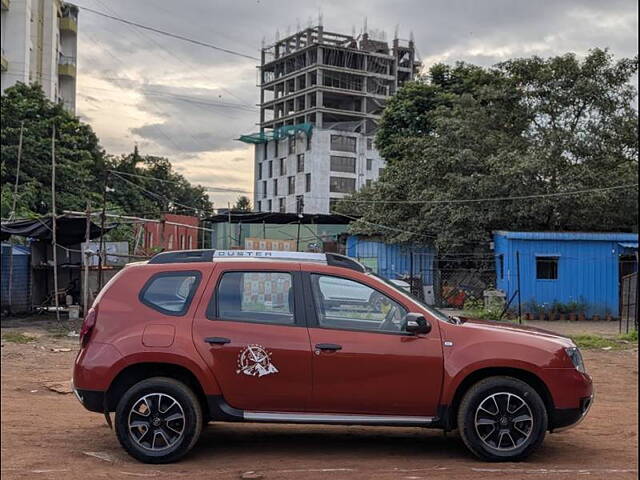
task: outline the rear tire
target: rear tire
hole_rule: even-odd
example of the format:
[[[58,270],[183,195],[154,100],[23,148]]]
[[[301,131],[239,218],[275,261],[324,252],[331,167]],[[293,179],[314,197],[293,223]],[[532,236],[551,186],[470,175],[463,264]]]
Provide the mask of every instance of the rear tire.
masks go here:
[[[481,459],[488,461],[518,461],[526,458],[538,448],[544,439],[549,421],[545,405],[539,394],[528,384],[516,378],[503,376],[485,378],[472,386],[465,394],[458,410],[458,427],[463,441],[469,450]]]
[[[139,382],[126,391],[118,403],[115,419],[115,428],[118,440],[129,455],[145,463],[168,463],[176,461],[185,455],[196,443],[201,433],[203,422],[201,406],[193,391],[184,384],[172,378],[154,377]]]

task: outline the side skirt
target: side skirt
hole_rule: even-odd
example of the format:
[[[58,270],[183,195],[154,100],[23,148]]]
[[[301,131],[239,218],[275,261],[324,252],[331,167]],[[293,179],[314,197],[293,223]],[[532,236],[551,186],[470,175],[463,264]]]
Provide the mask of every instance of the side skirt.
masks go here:
[[[355,425],[407,426],[440,427],[437,417],[421,416],[375,415],[311,413],[297,412],[260,412],[240,410],[229,406],[221,396],[207,396],[211,420],[216,421],[277,423],[322,424]]]

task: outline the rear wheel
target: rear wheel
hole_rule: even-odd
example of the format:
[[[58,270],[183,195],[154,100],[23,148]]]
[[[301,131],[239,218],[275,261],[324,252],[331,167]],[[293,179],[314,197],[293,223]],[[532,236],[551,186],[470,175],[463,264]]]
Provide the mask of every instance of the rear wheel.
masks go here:
[[[465,444],[476,456],[489,461],[513,461],[525,459],[541,444],[545,436],[548,421],[546,408],[540,396],[529,384],[512,377],[501,376],[487,378],[473,385],[463,398],[458,413],[458,425],[461,436]]]
[[[147,463],[169,463],[177,460],[186,454],[195,444],[201,432],[203,420],[200,404],[194,393],[184,384],[171,378],[155,377],[140,382],[131,387],[119,401],[116,412],[115,425],[117,437],[124,449],[134,458]]]

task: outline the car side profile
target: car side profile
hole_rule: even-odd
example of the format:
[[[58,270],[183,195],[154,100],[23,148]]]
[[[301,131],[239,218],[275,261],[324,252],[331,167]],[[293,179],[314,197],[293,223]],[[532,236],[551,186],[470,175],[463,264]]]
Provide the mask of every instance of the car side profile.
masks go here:
[[[114,427],[120,444],[133,458],[150,463],[176,462],[194,446],[205,423],[217,421],[319,424],[419,426],[458,432],[471,453],[487,461],[511,461],[525,459],[541,444],[547,432],[556,432],[578,423],[587,414],[593,399],[592,380],[587,374],[579,351],[570,339],[541,330],[509,324],[448,317],[413,298],[405,289],[370,272],[361,264],[342,255],[287,252],[198,250],[160,253],[147,262],[129,264],[108,282],[85,317],[81,333],[81,348],[74,364],[73,385],[77,398],[88,410],[114,416]]]

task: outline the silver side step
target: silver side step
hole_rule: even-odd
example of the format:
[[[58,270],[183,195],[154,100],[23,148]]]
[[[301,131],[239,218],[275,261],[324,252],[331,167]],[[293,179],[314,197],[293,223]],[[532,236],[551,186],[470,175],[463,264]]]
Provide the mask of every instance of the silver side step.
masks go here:
[[[295,413],[287,413],[283,412],[279,413],[243,411],[243,417],[245,421],[256,422],[289,423],[320,424],[366,425],[409,426],[427,426],[434,423],[435,417],[421,416],[372,415],[342,414]]]

